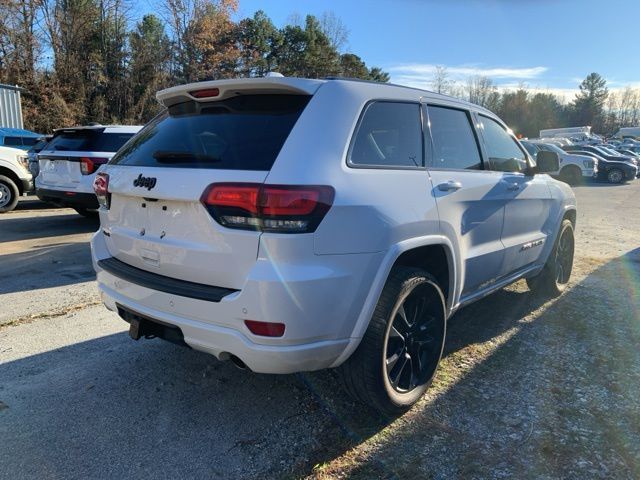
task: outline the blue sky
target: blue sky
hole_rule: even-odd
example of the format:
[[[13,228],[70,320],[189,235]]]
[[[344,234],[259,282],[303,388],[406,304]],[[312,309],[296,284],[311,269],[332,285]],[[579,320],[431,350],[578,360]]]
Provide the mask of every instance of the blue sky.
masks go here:
[[[505,88],[523,83],[532,88],[547,89],[570,97],[587,73],[595,71],[603,75],[614,89],[629,84],[640,86],[640,62],[638,58],[638,28],[640,24],[640,0],[389,0],[354,1],[350,0],[296,0],[239,0],[238,18],[250,16],[257,10],[263,9],[278,27],[284,25],[291,13],[320,15],[326,11],[332,11],[341,18],[350,31],[348,50],[361,56],[368,65],[381,67],[391,73],[393,82],[427,87],[435,64],[446,66],[451,76],[461,82],[470,74],[486,74]]]

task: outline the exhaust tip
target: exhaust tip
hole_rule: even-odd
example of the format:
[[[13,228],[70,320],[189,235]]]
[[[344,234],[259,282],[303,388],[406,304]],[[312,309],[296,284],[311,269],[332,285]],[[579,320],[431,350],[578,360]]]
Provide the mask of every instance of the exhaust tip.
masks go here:
[[[232,354],[231,354],[229,358],[230,361],[238,368],[242,370],[248,370],[247,366],[241,359],[236,356]]]

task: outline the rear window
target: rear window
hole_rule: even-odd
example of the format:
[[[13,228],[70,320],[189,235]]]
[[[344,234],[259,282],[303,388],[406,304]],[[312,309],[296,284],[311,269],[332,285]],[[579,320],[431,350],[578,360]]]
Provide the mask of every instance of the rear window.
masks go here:
[[[221,101],[207,103],[189,102],[172,107],[154,120],[146,127],[122,150],[109,163],[134,166],[244,170],[270,170],[289,134],[311,97],[304,95],[244,95]]]
[[[118,151],[134,134],[132,133],[105,133],[99,130],[78,130],[76,131],[65,131],[58,134],[51,140],[47,146],[47,150],[64,151],[114,152]]]

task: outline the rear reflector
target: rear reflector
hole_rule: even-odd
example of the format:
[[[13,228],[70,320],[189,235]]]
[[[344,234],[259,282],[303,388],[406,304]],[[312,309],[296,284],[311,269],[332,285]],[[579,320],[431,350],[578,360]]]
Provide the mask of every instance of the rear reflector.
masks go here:
[[[101,172],[97,174],[94,180],[93,187],[98,200],[99,204],[107,208],[108,209],[110,205],[110,194],[108,190],[109,182],[109,174]]]
[[[189,92],[190,95],[195,98],[208,98],[215,97],[219,96],[219,92],[220,93],[218,88],[213,88],[209,89],[205,89],[194,91]]]
[[[285,330],[285,324],[281,323],[261,322],[262,321],[244,320],[245,324],[250,331],[255,335],[270,337],[283,337]]]
[[[283,233],[310,233],[316,229],[332,205],[335,193],[333,188],[328,186],[310,186],[268,185],[248,183],[222,183],[210,185],[204,192],[201,200],[210,213],[218,222],[225,227]]]

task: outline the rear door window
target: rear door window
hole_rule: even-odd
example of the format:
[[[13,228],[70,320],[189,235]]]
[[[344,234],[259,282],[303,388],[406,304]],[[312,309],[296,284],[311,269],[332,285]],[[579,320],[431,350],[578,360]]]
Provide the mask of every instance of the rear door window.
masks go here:
[[[269,171],[311,96],[301,95],[276,94],[271,95],[244,95],[221,101],[205,103],[188,102],[172,107],[154,120],[117,154],[110,163],[121,165],[182,168],[195,168]]]
[[[358,126],[348,157],[348,163],[353,166],[388,167],[396,168],[423,167],[422,152],[423,148],[420,109],[419,104],[382,101],[378,101],[368,104]]]
[[[482,169],[482,162],[476,138],[472,128],[469,113],[465,111],[446,107],[427,106],[432,146],[427,165],[433,168],[456,169]]]

